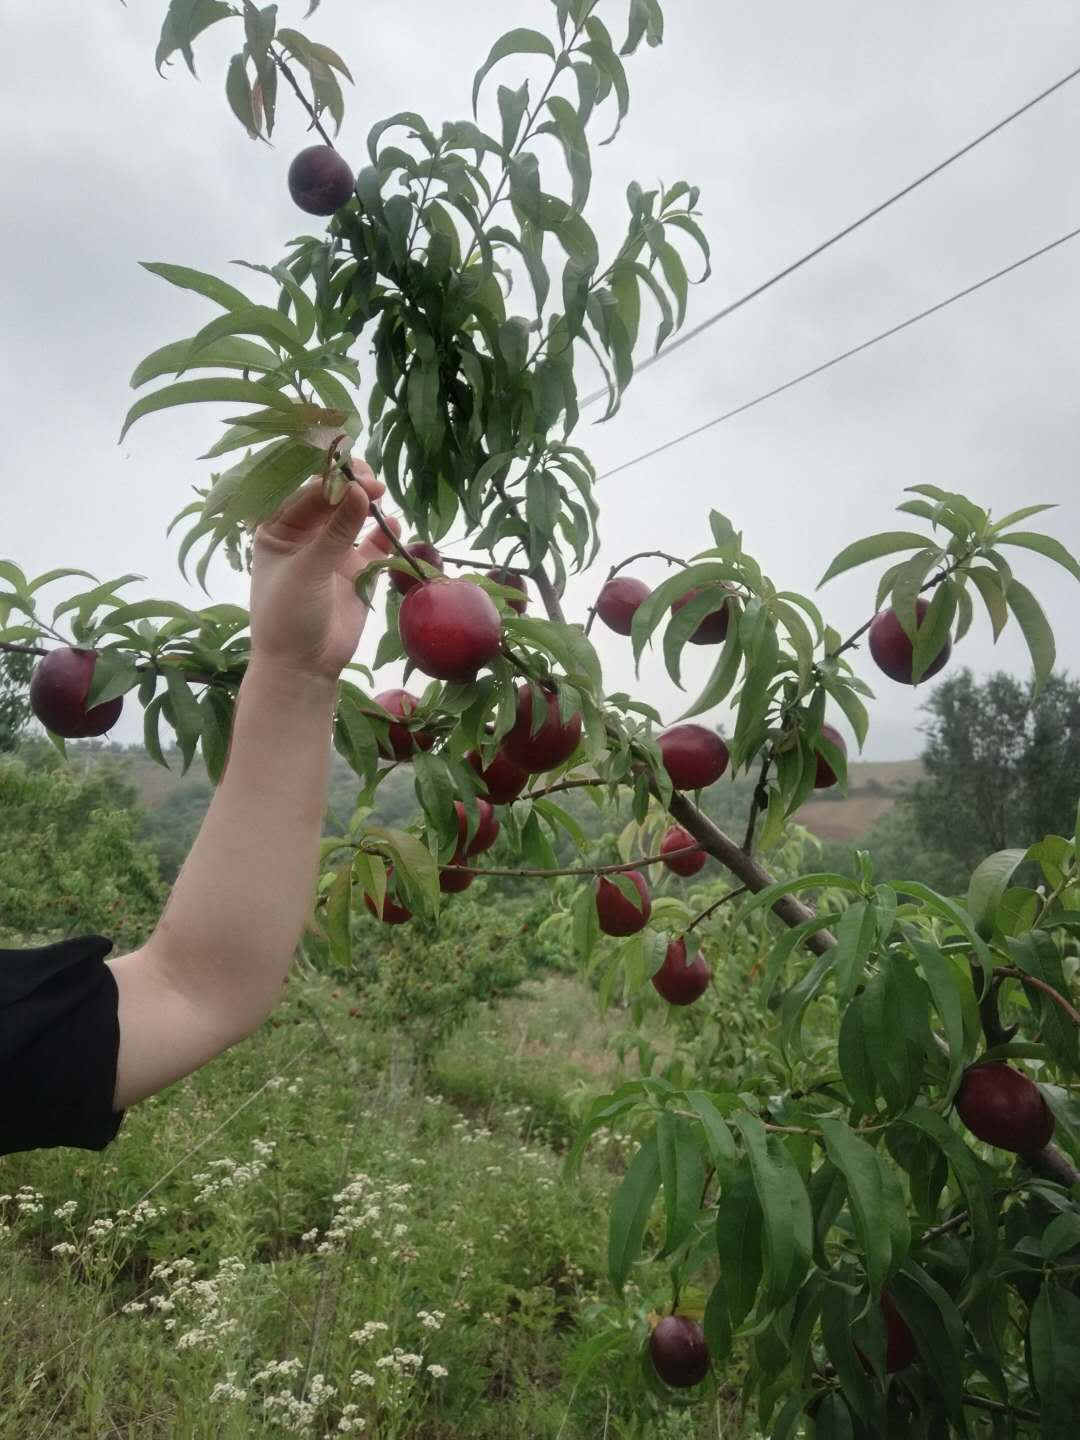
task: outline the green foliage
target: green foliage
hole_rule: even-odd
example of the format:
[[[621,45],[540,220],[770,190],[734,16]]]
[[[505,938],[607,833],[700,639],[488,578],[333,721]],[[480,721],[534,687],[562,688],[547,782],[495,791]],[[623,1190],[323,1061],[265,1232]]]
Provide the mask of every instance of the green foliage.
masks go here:
[[[165,381],[135,401],[124,424],[187,402],[227,404],[226,430],[205,458],[241,454],[179,514],[181,568],[199,545],[199,583],[218,549],[242,566],[253,527],[313,474],[335,495],[345,455],[359,441],[409,526],[432,542],[463,528],[474,571],[500,611],[505,646],[474,682],[428,685],[412,718],[434,741],[412,772],[414,805],[384,754],[387,719],[353,674],[341,687],[333,738],[359,789],[335,802],[309,953],[337,974],[360,974],[363,1004],[380,1029],[409,1029],[422,1055],[475,1010],[475,1000],[518,987],[531,967],[574,952],[602,1010],[619,1006],[627,1022],[611,1039],[623,1066],[614,1090],[581,1098],[582,1128],[569,1168],[608,1124],[633,1142],[610,1212],[608,1278],[614,1291],[646,1290],[636,1311],[619,1302],[578,1371],[619,1361],[634,1403],[626,1434],[676,1400],[641,1360],[647,1317],[672,1308],[703,1320],[718,1360],[740,1354],[759,1428],[780,1440],[811,1424],[816,1434],[869,1437],[964,1434],[968,1409],[1042,1414],[1044,1434],[1063,1433],[1058,1395],[1070,1397],[1078,1205],[1068,1186],[1080,1153],[1074,1006],[1079,899],[1074,807],[1055,831],[985,844],[958,793],[931,797],[944,822],[965,826],[975,854],[936,842],[974,867],[987,850],[1023,849],[1026,872],[999,854],[954,901],[927,883],[928,854],[915,870],[880,870],[861,852],[849,870],[811,862],[793,817],[814,787],[819,756],[845,781],[843,755],[821,735],[832,705],[864,742],[871,692],[847,662],[851,647],[808,598],[776,586],[726,516],[712,511],[708,546],[682,560],[633,616],[634,659],[656,641],[677,685],[685,644],[720,599],[728,626],[711,675],[686,716],[733,704],[732,785],[709,800],[716,812],[753,793],[741,848],[673,789],[657,744],[658,712],[629,694],[608,695],[587,628],[563,621],[559,602],[568,574],[591,566],[599,543],[594,466],[572,437],[580,412],[574,364],[587,352],[603,369],[610,418],[632,380],[645,303],[658,313],[657,349],[686,319],[690,252],[710,261],[693,186],[628,187],[626,238],[605,256],[587,219],[597,122],[615,132],[630,103],[624,57],[664,37],[659,0],[632,0],[619,52],[594,0],[555,0],[552,31],[515,30],[495,41],[473,83],[474,118],[435,126],[409,110],[374,125],[353,195],[319,235],[298,236],[279,265],[250,266],[246,289],[179,266],[146,267],[220,309],[195,335],[158,349],[135,369],[134,388]],[[1029,765],[1060,754],[1029,822],[1075,792],[1071,698],[1052,677],[1054,639],[1040,605],[1002,551],[1032,554],[1080,575],[1080,566],[1053,537],[1016,529],[1039,505],[996,520],[963,495],[920,484],[899,508],[927,528],[875,535],[844,549],[824,577],[895,556],[877,586],[912,640],[917,680],[948,639],[963,640],[981,598],[996,638],[1012,615],[1032,653],[1032,694],[1004,704],[1033,717]],[[185,770],[199,751],[216,778],[249,645],[244,611],[124,600],[128,576],[72,594],[52,614],[99,654],[92,698],[138,692],[150,754],[164,761],[159,719],[172,725]],[[437,883],[456,846],[455,796],[473,818],[478,784],[465,752],[491,757],[516,720],[516,688],[527,683],[537,724],[553,688],[562,718],[583,717],[580,749],[501,812],[501,856],[517,874],[446,902]],[[229,106],[251,134],[269,134],[282,67],[306,70],[312,119],[342,119],[344,61],[298,32],[278,29],[276,8],[171,0],[158,65],[220,20],[244,21],[244,39],[225,76]],[[1014,1161],[970,1138],[952,1109],[965,1069],[987,1055],[1030,1068],[1057,1119],[1057,1147]],[[743,883],[655,878],[650,925],[624,940],[601,937],[589,886],[600,856],[645,864],[674,812]],[[676,936],[705,951],[712,988],[684,1012],[665,1008],[650,981]],[[47,633],[35,596],[46,581],[0,561],[0,643],[36,643]],[[520,874],[564,869],[547,891],[534,949],[514,942],[513,887]],[[918,1362],[887,1383],[882,1286],[915,1339]],[[514,615],[507,591],[479,574],[494,562],[530,574],[548,617]],[[415,917],[391,932],[368,918],[389,894]],[[404,655],[392,601],[374,668]],[[542,177],[536,140],[556,140],[563,170]],[[551,796],[564,775],[583,788],[566,806]]]
[[[0,754],[9,753],[16,748],[20,735],[26,728],[31,718],[27,688],[33,664],[32,657],[16,653],[0,653]]]
[[[1054,674],[1039,691],[1001,672],[980,683],[966,670],[938,683],[925,705],[927,742],[922,757],[928,778],[912,789],[915,823],[927,845],[948,852],[971,869],[985,853],[1016,846],[1025,849],[1045,834],[1071,834],[1080,790],[1080,682]]]
[[[0,853],[0,913],[5,927],[49,940],[73,934],[106,934],[123,950],[133,948],[147,938],[164,905],[165,893],[151,849],[138,840],[130,788],[114,773],[99,767],[82,776],[53,760],[32,769],[18,759],[0,761],[0,810],[4,818],[4,844]]]

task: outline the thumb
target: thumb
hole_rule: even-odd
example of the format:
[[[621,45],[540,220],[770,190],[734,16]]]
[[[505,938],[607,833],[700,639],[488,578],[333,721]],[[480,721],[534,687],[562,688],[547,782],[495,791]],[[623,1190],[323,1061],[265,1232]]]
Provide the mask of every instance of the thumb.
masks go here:
[[[353,482],[348,485],[340,502],[334,507],[318,541],[319,546],[334,553],[345,553],[351,549],[369,513],[370,504],[368,495],[360,484]]]

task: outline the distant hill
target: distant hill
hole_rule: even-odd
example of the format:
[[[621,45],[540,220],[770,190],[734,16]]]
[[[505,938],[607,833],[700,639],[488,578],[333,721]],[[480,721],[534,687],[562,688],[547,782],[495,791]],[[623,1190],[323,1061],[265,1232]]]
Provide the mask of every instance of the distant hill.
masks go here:
[[[906,789],[923,777],[924,772],[920,760],[895,762],[852,762],[848,769],[848,790],[846,796],[834,795],[833,791],[815,792],[798,814],[798,820],[820,839],[853,842],[864,837],[875,823],[889,811]]]

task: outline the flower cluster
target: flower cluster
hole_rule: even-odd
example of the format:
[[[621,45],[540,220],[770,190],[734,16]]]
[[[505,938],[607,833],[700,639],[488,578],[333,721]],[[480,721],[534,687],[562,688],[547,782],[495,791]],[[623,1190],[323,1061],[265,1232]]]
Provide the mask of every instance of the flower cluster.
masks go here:
[[[252,1142],[253,1158],[246,1162],[240,1162],[228,1156],[208,1162],[207,1169],[193,1176],[194,1183],[202,1187],[194,1197],[197,1204],[254,1182],[265,1172],[275,1150],[275,1142],[256,1139]]]

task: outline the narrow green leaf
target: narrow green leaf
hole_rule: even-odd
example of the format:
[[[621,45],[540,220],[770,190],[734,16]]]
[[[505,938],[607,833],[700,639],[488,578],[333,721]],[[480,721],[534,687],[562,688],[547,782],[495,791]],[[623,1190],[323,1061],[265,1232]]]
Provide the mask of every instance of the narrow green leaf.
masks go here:
[[[183,672],[171,667],[165,674],[170,718],[175,730],[183,759],[184,773],[189,768],[201,735],[203,722],[202,713]]]
[[[608,1272],[610,1283],[620,1295],[631,1268],[640,1255],[645,1231],[662,1180],[657,1136],[654,1131],[642,1144],[630,1164],[612,1199],[610,1213]]]
[[[915,1105],[902,1116],[903,1123],[921,1131],[934,1143],[945,1157],[962,1192],[972,1225],[972,1244],[968,1260],[973,1274],[993,1258],[997,1248],[997,1222],[993,1204],[990,1174],[956,1132],[934,1111],[922,1105]]]
[[[852,1132],[844,1121],[823,1116],[820,1124],[829,1160],[844,1177],[850,1211],[855,1225],[856,1237],[866,1268],[868,1286],[872,1294],[877,1294],[892,1271],[897,1268],[903,1256],[893,1256],[891,1231],[882,1222],[885,1206],[885,1186],[892,1185],[898,1187],[899,1183],[885,1165],[878,1151]]]
[[[193,291],[213,301],[228,310],[237,310],[250,306],[253,302],[241,291],[215,276],[186,267],[162,262],[139,262],[143,268],[177,287]]]
[[[818,589],[831,579],[848,570],[899,551],[924,549],[927,545],[927,537],[913,532],[896,531],[879,533],[862,539],[844,548],[831,562],[818,584]]]
[[[253,382],[225,377],[216,377],[207,379],[177,382],[142,398],[129,409],[120,436],[121,441],[135,422],[148,414],[175,406],[190,403],[248,403],[275,408],[287,412],[292,408],[290,400],[270,386]]]
[[[718,1206],[716,1222],[716,1241],[721,1274],[727,1300],[730,1326],[737,1329],[752,1309],[761,1282],[763,1270],[762,1211],[749,1163],[743,1160],[730,1183],[725,1186]]]
[[[1019,623],[1030,653],[1034,670],[1035,693],[1041,690],[1052,673],[1056,656],[1056,648],[1052,630],[1039,603],[1031,592],[1019,582],[1014,579],[1009,582],[1006,592],[1006,602]]]
[[[476,117],[480,89],[484,79],[491,69],[503,59],[516,54],[542,54],[555,61],[555,52],[550,40],[538,31],[519,27],[504,34],[493,46],[487,58],[474,77],[471,106]]]
[[[339,870],[328,894],[324,918],[324,927],[332,962],[345,969],[352,964],[352,896],[353,870],[351,861]]]
[[[666,1217],[666,1233],[661,1256],[670,1255],[687,1240],[700,1211],[705,1179],[704,1162],[688,1121],[665,1110],[658,1117],[656,1134]]]
[[[777,1138],[768,1135],[760,1121],[746,1111],[732,1116],[744,1139],[763,1220],[766,1303],[774,1308],[783,1304],[795,1294],[803,1280],[810,1262],[812,1246],[812,1219],[809,1200],[803,1180],[787,1152]]]
[[[1032,1373],[1041,1403],[1041,1434],[1044,1440],[1071,1440],[1076,1432],[1076,1419],[1080,1411],[1080,1298],[1048,1277],[1044,1282],[1032,1308],[1029,1335]]]
[[[1066,548],[1060,541],[1053,537],[1034,532],[1015,532],[997,536],[995,543],[1013,545],[1028,549],[1054,561],[1072,574],[1074,578],[1080,580],[1080,563]]]

